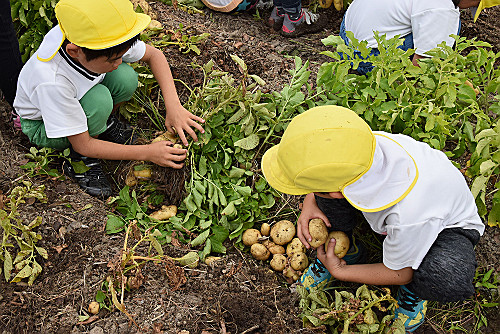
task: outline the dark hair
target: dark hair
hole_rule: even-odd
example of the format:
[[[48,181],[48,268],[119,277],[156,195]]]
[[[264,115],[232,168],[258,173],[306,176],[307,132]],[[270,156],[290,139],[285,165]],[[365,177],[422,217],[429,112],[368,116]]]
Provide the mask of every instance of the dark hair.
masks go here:
[[[459,4],[461,0],[452,0],[453,3],[455,7],[458,7],[458,3]]]
[[[97,58],[104,56],[108,59],[127,50],[135,44],[139,39],[139,34],[122,43],[109,48],[103,49],[90,49],[85,47],[81,47],[82,50],[86,57],[87,61],[90,61]],[[65,48],[68,43],[71,43],[66,39],[61,46]]]

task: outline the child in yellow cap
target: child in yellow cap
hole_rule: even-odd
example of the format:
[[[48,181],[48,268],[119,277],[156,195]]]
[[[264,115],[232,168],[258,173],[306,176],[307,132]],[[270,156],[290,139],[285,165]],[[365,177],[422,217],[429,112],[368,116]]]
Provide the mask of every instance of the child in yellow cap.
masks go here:
[[[135,137],[132,127],[120,122],[112,113],[123,102],[131,98],[138,84],[138,74],[126,63],[144,61],[149,65],[162,91],[166,109],[166,126],[169,131],[175,130],[184,144],[188,144],[185,133],[197,140],[195,129],[203,133],[203,119],[192,114],[182,106],[177,95],[169,65],[163,52],[139,40],[139,34],[149,25],[150,17],[144,14],[135,13],[131,2],[127,0],[61,0],[54,9],[59,24],[48,32],[39,48],[26,64],[20,74],[14,106],[21,119],[22,130],[29,138],[32,143],[42,147],[61,149],[72,147],[72,160],[82,160],[90,169],[82,174],[76,173],[70,164],[64,164],[63,168],[67,174],[76,179],[81,187],[91,195],[105,198],[111,195],[111,187],[103,172],[97,159],[122,160],[143,160],[174,168],[182,168],[187,150],[173,147],[171,142],[164,141],[146,145],[125,145],[134,143]]]
[[[403,320],[407,331],[414,331],[424,320],[427,300],[446,302],[462,300],[474,294],[473,280],[477,264],[475,259],[474,246],[484,232],[485,227],[478,214],[474,199],[462,174],[448,159],[445,154],[407,136],[373,131],[354,111],[338,106],[322,106],[313,108],[294,118],[287,127],[280,142],[265,153],[262,160],[262,170],[268,183],[279,191],[294,195],[306,195],[297,224],[298,237],[306,247],[310,248],[309,219],[322,218],[330,228],[351,234],[358,221],[354,215],[360,212],[374,231],[384,235],[382,263],[363,264],[341,260],[333,253],[335,241],[331,240],[327,253],[322,246],[317,249],[317,259],[300,278],[306,288],[328,281],[332,277],[344,281],[378,285],[400,285],[395,316]]]

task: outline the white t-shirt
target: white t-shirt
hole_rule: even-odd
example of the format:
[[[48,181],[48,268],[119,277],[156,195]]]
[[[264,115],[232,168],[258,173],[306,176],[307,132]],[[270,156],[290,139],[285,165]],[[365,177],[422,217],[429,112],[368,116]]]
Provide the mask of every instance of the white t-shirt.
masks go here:
[[[104,79],[105,74],[97,74],[89,71],[71,59],[64,50],[60,49],[50,61],[41,61],[37,57],[40,50],[55,49],[54,44],[60,41],[61,32],[58,25],[49,31],[36,53],[25,64],[19,76],[14,107],[21,118],[33,120],[43,120],[48,138],[59,138],[79,134],[88,130],[86,116],[79,101],[90,89]],[[139,60],[144,56],[146,48],[144,42],[139,41],[126,52],[122,58],[124,62],[134,62]]]
[[[448,35],[458,33],[460,13],[451,0],[354,0],[348,8],[345,15],[345,25],[346,31],[351,31],[356,39],[368,42],[368,47],[377,48],[377,43],[374,37],[374,32],[378,31],[380,35],[386,34],[388,40],[398,35],[403,37],[413,32],[414,47],[416,54],[423,55],[444,41],[449,46],[453,46],[455,40]]]
[[[418,169],[418,178],[416,184],[405,198],[393,206],[378,212],[362,212],[371,227],[375,232],[387,235],[383,243],[383,264],[391,269],[397,270],[407,267],[417,269],[440,232],[445,229],[458,227],[466,229],[476,229],[482,236],[485,227],[478,214],[473,196],[462,174],[449,160],[443,152],[433,149],[425,143],[419,142],[405,135],[398,135],[375,131],[396,141],[413,157]]]

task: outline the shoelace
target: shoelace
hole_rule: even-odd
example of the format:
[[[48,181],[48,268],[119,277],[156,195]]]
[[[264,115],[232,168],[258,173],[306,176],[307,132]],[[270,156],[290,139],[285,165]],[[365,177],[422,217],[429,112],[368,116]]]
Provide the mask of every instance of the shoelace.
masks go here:
[[[319,14],[317,14],[313,13],[306,9],[302,9],[304,18],[307,24],[309,25],[317,21],[319,17]]]
[[[399,292],[401,294],[398,302],[400,307],[406,309],[407,311],[414,312],[416,307],[421,300],[421,299],[412,293],[408,291],[403,290]]]

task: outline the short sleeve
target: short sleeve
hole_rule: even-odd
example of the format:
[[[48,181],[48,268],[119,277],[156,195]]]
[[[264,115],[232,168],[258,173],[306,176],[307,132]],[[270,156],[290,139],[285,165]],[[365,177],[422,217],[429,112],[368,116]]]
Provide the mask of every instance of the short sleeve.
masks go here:
[[[131,63],[136,62],[143,58],[145,54],[146,48],[146,44],[142,41],[139,40],[123,55],[122,60],[127,63]]]
[[[43,121],[45,126],[46,132],[48,138],[61,138],[82,133],[88,130],[86,114],[75,95],[74,91],[68,86],[60,84],[41,84],[34,91],[30,99],[35,106],[41,111]]]
[[[454,34],[458,34],[459,22],[459,18],[460,14],[458,9],[442,8],[437,9],[429,9],[412,15],[411,20],[415,51],[415,53],[424,56],[426,52],[436,47],[444,41],[449,46],[453,46],[455,40],[449,35]]]

